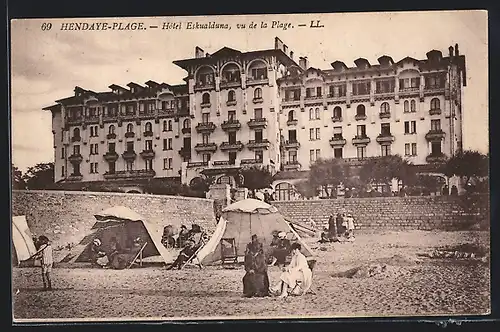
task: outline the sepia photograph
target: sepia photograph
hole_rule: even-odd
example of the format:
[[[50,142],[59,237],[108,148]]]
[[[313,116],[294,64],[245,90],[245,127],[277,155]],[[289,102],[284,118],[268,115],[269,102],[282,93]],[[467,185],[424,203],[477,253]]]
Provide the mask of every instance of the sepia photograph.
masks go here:
[[[397,317],[482,316],[491,314],[489,142],[488,119],[488,12],[471,10],[300,14],[19,19],[10,20],[11,208],[11,280],[12,318],[14,323],[129,321],[182,321]]]

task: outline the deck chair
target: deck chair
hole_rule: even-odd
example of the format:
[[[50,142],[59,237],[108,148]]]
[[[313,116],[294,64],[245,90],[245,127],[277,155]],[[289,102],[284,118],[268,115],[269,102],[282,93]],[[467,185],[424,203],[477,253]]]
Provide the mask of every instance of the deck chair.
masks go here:
[[[193,265],[197,265],[201,270],[203,267],[200,261],[196,260],[198,261],[197,263],[193,263],[194,258],[196,257],[200,250],[204,247],[206,243],[205,238],[206,233],[203,233],[200,240],[199,245],[197,249],[184,263],[181,267],[181,269],[188,265],[188,264]]]
[[[142,268],[143,260],[143,252],[148,242],[145,242],[140,249],[131,262],[127,268],[130,269],[132,266],[137,265],[141,266]],[[139,260],[139,262],[136,261]]]
[[[224,238],[220,240],[221,248],[221,261],[223,266],[227,261],[228,261],[232,263],[236,263],[238,262],[238,258],[237,247],[235,242],[235,238]]]

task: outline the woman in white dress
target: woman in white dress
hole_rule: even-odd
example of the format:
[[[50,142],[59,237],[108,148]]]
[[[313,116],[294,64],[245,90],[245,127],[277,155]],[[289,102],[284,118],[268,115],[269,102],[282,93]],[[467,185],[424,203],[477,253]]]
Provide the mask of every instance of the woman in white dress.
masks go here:
[[[304,295],[310,289],[312,282],[312,272],[305,256],[300,251],[302,246],[298,243],[293,243],[291,247],[292,251],[292,256],[291,261],[288,267],[283,268],[283,272],[280,277],[280,280],[277,285],[270,290],[272,295],[279,295],[280,298],[285,298],[290,292],[294,295]]]

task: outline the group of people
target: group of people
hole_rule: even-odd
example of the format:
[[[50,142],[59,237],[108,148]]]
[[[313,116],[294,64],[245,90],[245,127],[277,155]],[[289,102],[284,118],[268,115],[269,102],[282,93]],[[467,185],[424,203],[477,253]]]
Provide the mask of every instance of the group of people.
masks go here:
[[[109,241],[108,246],[103,245],[101,239],[97,238],[94,239],[90,248],[91,252],[91,261],[93,265],[104,268],[123,269],[127,267],[135,256],[141,249],[143,243],[140,237],[136,237],[128,241],[130,242],[125,248],[120,244],[116,237],[112,237]]]
[[[354,235],[355,223],[354,219],[351,213],[347,213],[343,211],[335,216],[331,215],[328,222],[328,227],[321,235],[321,239],[318,241],[322,243],[329,242],[342,242],[344,241],[353,242],[355,239]]]
[[[185,225],[181,225],[178,233],[177,234],[172,225],[165,226],[162,237],[162,244],[167,248],[184,248],[189,239],[195,234],[202,232],[200,226],[194,223],[189,231]]]
[[[246,247],[244,263],[246,273],[243,278],[243,295],[246,297],[256,297],[277,296],[281,298],[287,297],[289,294],[298,295],[303,295],[310,289],[312,282],[312,271],[306,258],[301,252],[301,244],[296,242],[290,245],[291,260],[288,266],[282,268],[282,272],[279,280],[275,285],[271,287],[268,275],[268,268],[265,250],[262,243],[258,240],[257,235],[253,234],[250,242]],[[276,254],[276,245],[272,252]]]
[[[170,270],[176,267],[180,270],[186,262],[207,242],[208,236],[206,232],[202,231],[201,227],[197,224],[193,224],[191,230],[187,231],[187,228],[183,225],[181,226],[181,230],[177,239],[177,240],[182,248],[176,260],[166,269]]]

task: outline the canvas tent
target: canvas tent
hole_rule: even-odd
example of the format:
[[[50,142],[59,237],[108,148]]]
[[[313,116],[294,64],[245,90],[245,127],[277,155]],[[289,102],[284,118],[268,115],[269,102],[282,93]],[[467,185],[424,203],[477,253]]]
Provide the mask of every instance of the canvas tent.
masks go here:
[[[222,257],[222,247],[227,241],[227,239],[234,239],[237,255],[240,259],[244,257],[246,246],[251,240],[251,235],[256,234],[263,245],[266,252],[268,252],[273,238],[272,231],[284,231],[292,243],[296,241],[300,243],[302,247],[302,253],[308,258],[313,256],[312,250],[305,244],[297,233],[292,229],[284,218],[276,208],[262,201],[254,199],[247,199],[235,203],[228,206],[222,210],[222,215],[215,231],[209,241],[197,254],[196,259],[204,265],[208,265],[220,262]]]
[[[32,234],[28,226],[25,216],[12,216],[12,242],[13,244],[12,257],[14,265],[20,265],[21,262],[25,261],[29,258],[36,253],[36,248],[34,243]]]
[[[161,244],[162,230],[160,230],[136,212],[126,207],[120,206],[116,206],[105,210],[95,215],[96,222],[91,229],[90,233],[60,262],[65,263],[81,263],[90,262],[91,258],[91,246],[94,239],[99,238],[105,251],[109,248],[110,240],[114,238],[123,246],[139,236],[142,241],[147,241],[147,244],[143,251],[143,258],[153,258],[148,261],[169,263],[173,261],[173,258],[169,251]]]

